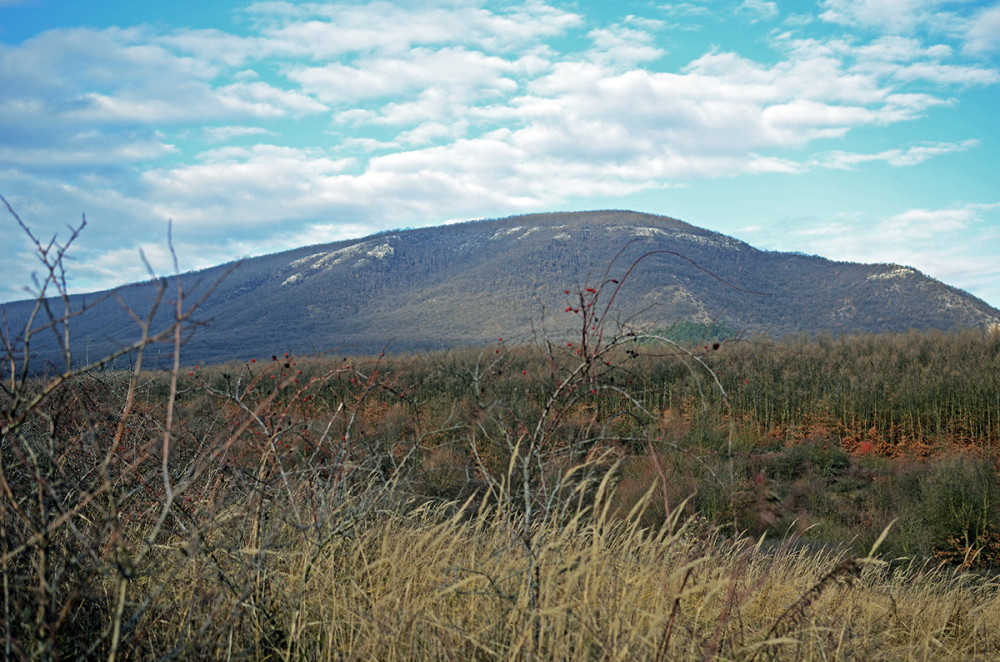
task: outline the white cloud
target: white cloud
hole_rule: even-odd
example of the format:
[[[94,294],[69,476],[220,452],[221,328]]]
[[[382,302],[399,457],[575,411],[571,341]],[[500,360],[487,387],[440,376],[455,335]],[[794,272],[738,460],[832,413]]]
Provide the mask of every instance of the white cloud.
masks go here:
[[[278,118],[291,115],[321,112],[327,109],[325,105],[298,91],[281,89],[262,82],[238,82],[213,89],[207,85],[189,85],[173,90],[174,97],[158,92],[154,94],[136,93],[130,90],[117,91],[113,94],[85,93],[78,96],[83,107],[65,113],[64,117],[76,122],[91,123],[168,123],[241,117],[260,118]]]
[[[669,3],[661,5],[658,7],[671,17],[687,18],[694,17],[708,17],[713,15],[713,12],[707,7],[703,5],[690,2],[682,2],[680,3]]]
[[[977,213],[985,207],[981,205],[969,205],[960,207],[942,210],[912,209],[886,219],[880,223],[879,227],[883,234],[885,241],[911,241],[915,239],[927,239],[936,235],[965,229],[973,219],[977,218]]]
[[[995,2],[990,6],[964,0],[822,0],[821,7],[825,10],[819,15],[823,20],[844,25],[874,29],[897,35],[914,33],[923,30],[929,33],[959,40],[965,53],[974,56],[987,56],[1000,49],[1000,6]]]
[[[428,121],[411,130],[403,132],[397,137],[401,145],[412,146],[422,146],[442,140],[457,139],[466,135],[467,122],[462,121],[450,123],[435,121]]]
[[[890,72],[894,78],[905,81],[921,80],[944,85],[988,85],[1000,81],[1000,73],[995,69],[991,69],[970,65],[952,65],[935,62],[918,62],[895,68]]]
[[[152,44],[155,40],[145,28],[113,29],[101,30],[76,29],[48,31],[17,46],[0,46],[0,85],[4,89],[3,112],[0,116],[0,133],[22,136],[33,131],[36,139],[59,144],[66,135],[100,127],[144,126],[246,117],[274,117],[322,111],[326,107],[297,90],[283,90],[262,82],[236,82],[229,85],[214,85],[221,71],[211,64],[169,52],[163,46]]]
[[[376,52],[403,54],[413,48],[444,44],[455,45],[472,45],[494,52],[518,50],[543,38],[561,34],[568,29],[582,25],[583,17],[533,0],[497,12],[460,3],[452,7],[408,7],[386,2],[373,2],[365,5],[321,4],[290,5],[286,3],[255,3],[247,11],[256,17],[264,37],[284,54],[302,56],[316,60],[336,59],[345,54]]]
[[[920,27],[930,27],[940,30],[955,29],[960,22],[959,16],[947,9],[954,3],[949,0],[824,0],[819,4],[825,9],[820,16],[823,20],[840,24],[870,27],[898,34],[910,33]]]
[[[848,170],[859,164],[876,161],[883,161],[895,167],[915,166],[936,156],[958,152],[963,152],[978,146],[980,141],[973,139],[957,143],[938,142],[915,146],[905,149],[893,149],[870,154],[834,151],[821,155],[812,161],[813,165],[827,168]]]
[[[664,55],[665,51],[656,45],[656,40],[653,34],[645,29],[638,29],[620,24],[606,28],[594,29],[587,35],[592,39],[594,46],[590,53],[590,59],[602,63],[634,66],[641,62],[656,60]],[[642,27],[660,27],[648,24]],[[631,21],[634,25],[637,21]]]
[[[239,82],[217,88],[214,96],[223,106],[237,114],[243,114],[258,117],[272,117],[293,114],[298,115],[326,111],[327,107],[307,94],[294,90],[281,89],[263,82]]]
[[[405,56],[371,56],[362,58],[350,64],[333,63],[318,67],[294,67],[287,74],[288,78],[301,86],[305,92],[331,104],[348,104],[374,99],[389,98],[435,87],[461,93],[466,104],[485,96],[507,94],[517,89],[517,84],[510,76],[539,65],[535,59],[507,60],[503,58],[461,48],[445,48],[435,51],[421,49],[410,52]]]
[[[791,28],[796,29],[804,28],[818,20],[816,16],[812,14],[805,14],[791,13],[786,16],[782,22],[785,25]]]
[[[965,42],[964,47],[967,52],[974,55],[983,55],[995,53],[1000,49],[1000,3],[990,7],[984,8],[973,17],[965,35]]]
[[[845,55],[853,55],[863,62],[893,63],[908,62],[919,60],[931,59],[935,61],[952,56],[954,50],[947,45],[939,43],[925,47],[921,41],[915,38],[892,35],[887,35],[878,38],[866,44],[856,46],[845,41],[834,42],[837,51]]]
[[[913,208],[890,216],[874,217],[864,212],[845,212],[832,219],[787,219],[783,222],[761,227],[746,227],[741,230],[742,236],[757,245],[774,250],[796,250],[833,259],[872,263],[893,263],[912,267],[944,282],[964,288],[994,305],[998,303],[996,283],[1000,280],[1000,261],[995,260],[996,228],[1000,219],[1000,202],[987,203],[962,203],[940,209]]]
[[[228,142],[235,138],[240,138],[251,136],[267,135],[272,133],[265,128],[253,126],[245,126],[229,125],[231,126],[207,127],[203,128],[201,132],[206,140],[210,142]]]
[[[917,82],[924,81],[943,86],[990,85],[1000,80],[1000,71],[979,65],[950,63],[944,61],[954,56],[953,50],[945,44],[923,45],[918,39],[896,36],[883,36],[863,45],[840,39],[827,40],[807,39],[795,39],[786,34],[776,38],[776,45],[786,50],[793,61],[818,62],[826,61],[845,71],[812,72],[841,85],[850,81],[864,82],[873,89],[877,86],[886,89],[885,81]]]
[[[155,37],[154,42],[176,51],[193,56],[198,60],[231,67],[242,67],[249,61],[279,54],[280,50],[277,44],[257,36],[248,37],[227,33],[217,29],[177,30],[172,34]]]
[[[256,5],[252,10],[276,22],[262,28],[268,35],[245,42],[212,32],[204,56],[221,65],[244,67],[253,54],[238,50],[249,43],[274,53],[292,48],[282,40],[287,30],[343,31],[340,47],[354,49],[361,55],[343,62],[285,67],[291,90],[257,79],[254,70],[241,69],[219,85],[216,67],[196,67],[164,51],[163,43],[194,50],[187,34],[175,35],[147,53],[170,72],[172,99],[141,87],[92,92],[80,86],[82,105],[61,116],[79,122],[167,122],[272,118],[324,112],[331,106],[338,124],[354,127],[335,157],[325,152],[268,145],[204,153],[199,162],[147,169],[141,181],[154,216],[197,224],[228,217],[252,224],[283,217],[303,219],[344,210],[368,209],[368,216],[397,212],[412,220],[446,196],[448,215],[471,214],[484,199],[501,208],[556,204],[577,195],[622,194],[700,178],[764,172],[798,173],[805,166],[770,152],[844,134],[853,128],[908,119],[940,100],[925,94],[899,94],[885,83],[891,72],[950,54],[942,49],[921,49],[913,39],[882,40],[863,49],[839,42],[786,41],[787,58],[767,65],[728,52],[709,52],[675,74],[639,69],[638,62],[663,54],[650,31],[661,24],[634,19],[588,32],[595,47],[581,56],[563,57],[539,51],[515,58],[458,45],[428,46],[447,37],[414,29],[440,14],[435,11],[373,5],[358,7]],[[499,34],[538,37],[576,24],[578,16],[558,13],[555,28],[530,27],[524,18],[549,11],[535,4],[520,13],[500,16],[476,9],[450,13],[448,21],[465,20],[480,28],[458,40],[481,47]],[[944,148],[931,146],[870,156],[828,155],[828,168],[881,158],[895,164],[924,159]],[[203,131],[213,141],[263,134],[270,129],[230,124]],[[123,147],[120,155],[164,154],[171,149],[166,142],[137,138],[133,147]],[[360,20],[382,10],[392,15],[385,30],[375,35]],[[100,33],[109,53],[128,51],[122,32]],[[403,56],[383,37],[396,29],[405,43],[423,43]],[[389,138],[364,133],[369,125],[399,131]],[[371,154],[396,149],[398,154]]]
[[[743,0],[738,9],[739,12],[748,14],[752,17],[751,22],[757,22],[763,20],[769,20],[775,18],[778,14],[777,3],[763,0]]]
[[[421,91],[415,98],[403,101],[390,102],[375,111],[349,111],[337,117],[345,121],[368,122],[379,125],[401,128],[436,121],[456,121],[465,119],[477,112],[466,90],[447,87],[431,87]]]
[[[143,140],[123,141],[111,136],[79,136],[79,146],[68,144],[61,147],[14,148],[0,144],[0,163],[9,166],[64,170],[68,168],[131,163],[141,163],[155,160],[179,151],[172,145],[154,140]]]
[[[202,153],[200,163],[145,171],[142,177],[152,212],[160,219],[174,219],[179,227],[219,233],[226,227],[246,227],[262,223],[273,223],[285,219],[299,219],[319,213],[326,205],[332,207],[345,203],[356,190],[336,186],[342,179],[344,171],[355,165],[354,159],[331,159],[319,150],[305,150],[269,145],[258,145],[250,148],[226,147]]]

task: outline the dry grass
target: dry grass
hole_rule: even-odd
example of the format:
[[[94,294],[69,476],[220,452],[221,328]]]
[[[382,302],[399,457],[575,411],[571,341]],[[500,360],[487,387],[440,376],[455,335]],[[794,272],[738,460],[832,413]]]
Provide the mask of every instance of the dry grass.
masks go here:
[[[373,515],[347,535],[336,537],[318,553],[308,540],[289,541],[259,562],[267,581],[265,604],[271,621],[254,613],[265,608],[250,601],[220,605],[209,596],[226,594],[213,575],[190,563],[161,597],[155,630],[163,643],[182,640],[191,623],[209,620],[211,632],[202,632],[198,654],[207,659],[411,660],[472,659],[791,659],[806,660],[995,659],[1000,653],[1000,596],[996,582],[942,568],[906,567],[891,570],[884,564],[798,548],[790,540],[776,547],[745,539],[727,540],[692,522],[653,531],[636,526],[637,518],[610,521],[600,516],[601,502],[563,522],[537,531],[539,602],[531,609],[526,558],[516,525],[495,507],[418,506]],[[205,613],[194,619],[189,611],[201,608]]]
[[[38,411],[41,420],[60,418],[76,436],[23,425],[6,439],[3,483],[13,487],[2,502],[4,610],[8,659],[385,660],[748,660],[986,660],[1000,658],[1000,588],[994,578],[941,566],[893,563],[851,555],[847,548],[817,549],[794,533],[782,540],[741,536],[689,514],[689,503],[677,502],[676,472],[662,467],[689,455],[652,456],[646,471],[626,471],[632,456],[547,450],[541,443],[561,439],[558,426],[534,448],[521,420],[481,407],[474,426],[449,413],[433,424],[404,420],[389,435],[372,422],[402,416],[400,373],[374,379],[378,365],[310,365],[319,378],[271,385],[270,373],[286,369],[274,362],[245,372],[238,401],[213,388],[205,374],[181,381],[170,461],[174,497],[165,495],[161,450],[164,409],[152,397],[131,413],[122,446],[101,451],[103,407],[121,407],[116,376],[66,382],[79,399]],[[474,477],[464,464],[489,442],[500,459]],[[469,480],[477,486],[465,502],[431,497]],[[459,423],[469,449],[434,441]],[[341,384],[335,398],[317,396]],[[89,409],[74,403],[89,393]]]

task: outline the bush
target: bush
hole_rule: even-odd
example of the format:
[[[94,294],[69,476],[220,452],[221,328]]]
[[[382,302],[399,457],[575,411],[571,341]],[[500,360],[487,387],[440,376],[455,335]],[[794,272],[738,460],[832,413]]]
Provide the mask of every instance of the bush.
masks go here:
[[[832,442],[802,441],[783,451],[771,455],[769,460],[764,463],[764,469],[768,476],[787,481],[794,481],[802,478],[813,477],[832,478],[843,474],[850,466],[850,457],[839,445]]]
[[[966,566],[990,565],[997,557],[997,536],[1000,532],[1000,479],[989,462],[969,455],[960,455],[935,461],[931,470],[925,473],[921,482],[923,507],[922,513],[925,524],[930,534],[934,554],[940,559]]]

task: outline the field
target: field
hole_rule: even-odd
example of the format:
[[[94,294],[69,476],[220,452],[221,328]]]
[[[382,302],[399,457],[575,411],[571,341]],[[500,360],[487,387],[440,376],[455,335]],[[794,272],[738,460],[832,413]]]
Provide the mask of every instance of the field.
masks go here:
[[[996,659],[1000,654],[1000,478],[1000,335],[982,331],[766,341],[735,339],[676,344],[668,331],[606,333],[600,317],[585,314],[599,293],[580,291],[582,334],[572,342],[508,344],[417,355],[297,357],[280,352],[243,363],[146,371],[141,344],[128,354],[133,370],[75,369],[46,376],[24,372],[9,334],[4,376],[0,490],[5,659],[462,659],[886,659]]]

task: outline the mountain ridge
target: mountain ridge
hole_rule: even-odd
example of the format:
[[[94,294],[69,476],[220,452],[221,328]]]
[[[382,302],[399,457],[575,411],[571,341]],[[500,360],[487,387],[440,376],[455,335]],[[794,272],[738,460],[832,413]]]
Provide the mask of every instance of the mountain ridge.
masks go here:
[[[552,212],[463,222],[428,228],[388,231],[356,239],[307,246],[180,274],[188,301],[198,300],[213,284],[216,288],[196,317],[203,323],[186,342],[182,357],[189,363],[253,358],[279,351],[361,353],[421,350],[480,344],[498,339],[527,340],[545,335],[562,339],[578,332],[576,316],[563,312],[575,292],[589,286],[598,289],[606,279],[622,280],[611,316],[641,327],[661,327],[682,321],[722,324],[745,334],[847,333],[959,328],[1000,324],[1000,311],[971,295],[902,265],[837,262],[817,256],[761,250],[732,237],[669,217],[623,210]],[[115,297],[109,297],[72,320],[75,343],[90,355],[105,353],[137,337],[137,329]],[[124,304],[144,316],[152,300],[155,282],[128,285],[114,291]],[[0,304],[14,330],[32,301]],[[79,309],[107,292],[71,296],[71,305]],[[55,343],[33,349],[49,360]],[[170,320],[165,309],[157,322]],[[600,294],[606,303],[610,288]]]

